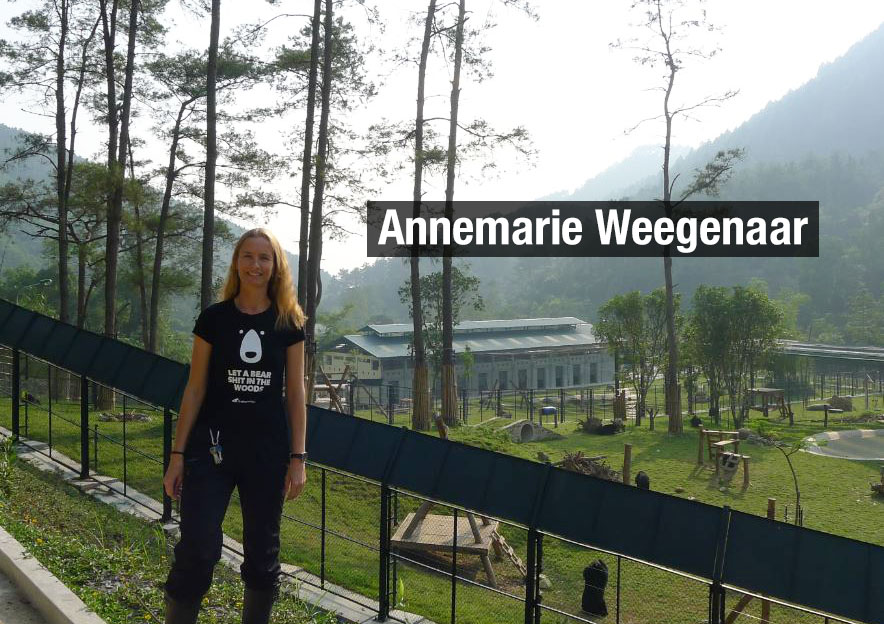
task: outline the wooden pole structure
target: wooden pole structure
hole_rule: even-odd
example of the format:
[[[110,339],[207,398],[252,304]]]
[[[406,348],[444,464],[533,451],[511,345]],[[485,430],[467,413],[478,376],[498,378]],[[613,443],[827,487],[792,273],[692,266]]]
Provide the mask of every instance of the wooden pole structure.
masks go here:
[[[624,455],[623,468],[622,475],[623,483],[628,485],[630,483],[631,461],[631,455],[632,445],[628,443],[624,445]]]

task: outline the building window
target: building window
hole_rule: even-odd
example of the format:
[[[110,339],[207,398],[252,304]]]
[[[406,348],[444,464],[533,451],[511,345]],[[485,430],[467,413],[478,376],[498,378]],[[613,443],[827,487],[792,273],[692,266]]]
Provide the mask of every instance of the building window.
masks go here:
[[[537,389],[546,389],[546,381],[545,376],[546,368],[539,368],[536,370],[537,384]]]
[[[526,389],[528,386],[528,373],[527,369],[520,369],[518,372],[518,385],[519,389]]]
[[[483,391],[488,390],[488,378],[487,373],[478,373],[478,390]]]
[[[372,369],[373,371],[377,371],[379,368],[380,363],[378,360],[374,360],[371,364],[372,364]]]
[[[564,366],[555,366],[555,387],[559,387],[559,388],[564,386]]]
[[[576,386],[581,384],[581,369],[580,364],[574,364],[572,372],[572,385]]]
[[[590,383],[598,383],[598,363],[590,363]]]
[[[499,387],[502,391],[508,389],[508,371],[504,370],[499,370]]]

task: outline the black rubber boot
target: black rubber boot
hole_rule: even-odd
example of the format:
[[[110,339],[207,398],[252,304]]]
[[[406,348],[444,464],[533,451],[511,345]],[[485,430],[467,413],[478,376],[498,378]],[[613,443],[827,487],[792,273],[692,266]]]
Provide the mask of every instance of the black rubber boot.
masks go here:
[[[277,590],[273,589],[269,590],[256,590],[245,587],[244,594],[242,620],[242,624],[268,624],[270,620],[270,616],[272,608],[277,596]]]
[[[195,624],[197,620],[200,604],[199,600],[192,602],[184,602],[174,599],[167,592],[165,595],[165,624]]]

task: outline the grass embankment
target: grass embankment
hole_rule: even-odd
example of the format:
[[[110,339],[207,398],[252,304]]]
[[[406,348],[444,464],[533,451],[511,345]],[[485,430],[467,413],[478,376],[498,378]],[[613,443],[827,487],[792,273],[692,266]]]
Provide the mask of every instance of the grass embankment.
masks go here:
[[[171,547],[161,526],[120,512],[83,494],[53,474],[44,473],[22,461],[14,463],[8,479],[8,493],[0,502],[0,524],[20,542],[30,553],[82,599],[89,607],[110,624],[163,621],[163,584],[171,561]],[[242,603],[242,585],[237,574],[223,565],[218,565],[212,588],[204,600],[200,622],[239,623]],[[293,624],[330,623],[335,621],[333,617],[317,612],[288,595],[283,595],[275,606],[273,621]]]
[[[501,418],[477,427],[461,427],[451,430],[452,439],[531,459],[541,450],[557,462],[566,452],[581,451],[588,455],[606,455],[612,467],[621,468],[624,442],[633,445],[633,474],[642,469],[650,475],[652,489],[763,516],[769,497],[777,498],[779,520],[787,504],[794,515],[794,484],[783,454],[771,447],[747,444],[740,451],[751,456],[751,487],[743,492],[741,473],[723,493],[711,469],[697,467],[697,433],[689,428],[681,436],[668,436],[666,418],[657,418],[655,432],[629,424],[625,433],[608,437],[587,435],[576,431],[576,411],[567,411],[566,420],[556,429],[564,438],[516,445],[497,429],[509,421]],[[806,527],[884,545],[883,502],[872,497],[868,482],[878,480],[878,466],[799,453],[792,456],[798,475]],[[379,495],[378,487],[327,473],[327,528],[368,546],[331,535],[326,539],[326,579],[370,597],[377,598]],[[702,620],[708,606],[705,585],[629,561],[622,561],[621,622],[652,623],[664,613],[669,621],[690,623]],[[612,574],[607,597],[613,615],[616,559],[549,538],[544,541],[544,571],[553,584],[544,596],[545,604],[579,615],[583,567],[596,558],[605,560]],[[319,531],[302,523],[321,525],[320,470],[311,469],[307,487],[300,500],[287,504],[283,532],[283,559],[319,574],[321,545]],[[451,579],[401,563],[396,596],[403,608],[442,623],[449,620]],[[162,455],[162,415],[148,412],[154,419],[148,423],[127,423],[128,484],[157,498],[160,494],[160,466],[140,454]],[[489,624],[521,620],[522,606],[517,600],[460,583],[457,593],[458,622]],[[55,402],[53,409],[52,443],[74,459],[79,457],[79,404]],[[772,419],[755,418],[749,426],[757,429],[762,422],[769,433],[789,443],[822,430],[821,415],[796,406],[796,426]],[[123,478],[121,447],[100,437],[98,472]],[[506,560],[493,563],[502,589],[523,597],[524,587],[514,566]],[[30,407],[30,438],[48,440],[48,417],[44,409]],[[458,559],[458,574],[481,583],[486,579],[476,556],[461,555]],[[525,561],[525,531],[504,525],[500,531]],[[242,526],[235,498],[223,527],[229,535],[241,540]],[[99,432],[122,441],[122,422],[99,423]],[[804,621],[798,614],[774,608],[774,622]],[[829,430],[875,426],[830,418]],[[399,518],[417,506],[417,501],[399,496]],[[436,558],[436,566],[449,571],[450,558]]]

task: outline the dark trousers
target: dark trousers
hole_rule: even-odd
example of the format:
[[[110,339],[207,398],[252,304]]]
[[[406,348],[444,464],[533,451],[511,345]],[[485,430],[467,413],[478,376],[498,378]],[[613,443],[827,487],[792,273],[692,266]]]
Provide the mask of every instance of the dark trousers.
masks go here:
[[[222,556],[222,524],[234,486],[238,489],[243,523],[244,562],[241,566],[241,576],[246,587],[257,590],[277,589],[279,582],[280,525],[283,502],[283,490],[288,461],[287,450],[277,440],[262,444],[249,444],[240,449],[224,447],[222,465],[215,465],[207,446],[195,456],[185,456],[183,488],[180,501],[181,537],[174,550],[174,561],[166,583],[166,589],[170,596],[181,601],[199,601],[211,586],[214,567]]]

